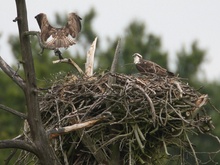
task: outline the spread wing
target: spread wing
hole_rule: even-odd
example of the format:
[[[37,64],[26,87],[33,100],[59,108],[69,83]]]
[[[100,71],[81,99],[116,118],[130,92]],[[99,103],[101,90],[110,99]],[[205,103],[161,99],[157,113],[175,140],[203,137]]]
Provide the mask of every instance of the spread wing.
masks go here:
[[[77,14],[73,13],[69,13],[68,17],[68,21],[65,28],[66,32],[66,36],[70,35],[74,38],[76,38],[78,34],[81,30],[81,19]]]
[[[41,39],[44,43],[47,48],[52,49],[60,48],[62,47],[67,48],[75,43],[74,39],[80,31],[81,29],[81,21],[80,23],[81,18],[77,15],[74,13],[70,13],[68,16],[68,20],[67,25],[61,28],[55,28],[50,25],[45,14],[44,13],[40,13],[35,17],[41,30]]]
[[[42,13],[41,13],[36,16],[35,17],[39,26],[41,30],[41,40],[44,42],[46,42],[49,37],[54,33],[55,30],[56,29],[52,27],[49,23],[47,19],[47,18],[46,14]]]

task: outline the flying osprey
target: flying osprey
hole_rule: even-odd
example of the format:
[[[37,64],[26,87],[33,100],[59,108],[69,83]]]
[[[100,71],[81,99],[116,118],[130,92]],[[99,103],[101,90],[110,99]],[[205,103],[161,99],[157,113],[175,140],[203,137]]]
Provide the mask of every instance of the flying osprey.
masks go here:
[[[141,57],[143,56],[137,53],[136,53],[133,55],[134,59],[134,64],[135,64],[138,71],[143,74],[152,73],[156,74],[160,76],[173,76],[175,75],[171,72],[170,72],[163,68],[159,65],[151,61],[145,60]]]
[[[39,26],[41,30],[40,38],[46,48],[56,50],[59,48],[67,48],[72,45],[76,43],[74,40],[74,38],[76,38],[81,29],[81,23],[80,21],[81,19],[77,14],[73,13],[69,13],[68,16],[68,20],[65,26],[60,28],[56,28],[50,25],[47,19],[47,18],[46,14],[42,13],[41,13],[36,16],[35,17]]]

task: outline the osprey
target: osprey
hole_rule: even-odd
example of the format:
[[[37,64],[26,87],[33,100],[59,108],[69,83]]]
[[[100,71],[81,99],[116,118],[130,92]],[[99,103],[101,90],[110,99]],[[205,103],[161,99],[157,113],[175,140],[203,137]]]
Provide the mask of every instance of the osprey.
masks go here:
[[[56,28],[50,25],[47,19],[47,18],[46,14],[42,13],[41,13],[36,16],[35,17],[39,26],[41,30],[41,35],[40,33],[41,40],[45,46],[46,48],[51,49],[58,50],[58,48],[67,48],[72,45],[76,43],[74,40],[74,38],[76,38],[81,29],[81,23],[80,21],[81,19],[77,14],[73,13],[69,13],[68,16],[68,20],[65,26],[60,28]]]
[[[164,68],[163,68],[159,65],[151,61],[145,60],[141,57],[143,56],[137,53],[136,52],[133,56],[134,58],[134,64],[135,64],[138,71],[143,74],[152,73],[156,74],[160,76],[174,76],[174,74],[173,73],[168,71]]]

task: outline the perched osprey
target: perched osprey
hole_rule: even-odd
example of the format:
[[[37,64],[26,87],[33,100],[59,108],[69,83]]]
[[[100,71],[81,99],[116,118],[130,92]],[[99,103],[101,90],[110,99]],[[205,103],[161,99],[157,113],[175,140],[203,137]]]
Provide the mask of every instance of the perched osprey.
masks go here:
[[[156,74],[160,76],[173,76],[175,75],[171,72],[170,72],[163,68],[159,65],[151,61],[145,60],[141,57],[143,56],[137,53],[136,53],[133,55],[134,59],[134,64],[135,64],[138,71],[143,74],[152,73]]]
[[[41,13],[36,16],[35,17],[39,26],[41,30],[41,40],[45,46],[46,48],[50,49],[67,48],[72,45],[75,44],[74,38],[76,38],[81,29],[81,23],[80,21],[81,19],[77,14],[73,13],[69,13],[68,16],[68,20],[65,26],[60,28],[56,28],[50,25],[47,19],[47,18],[46,14],[42,13]]]

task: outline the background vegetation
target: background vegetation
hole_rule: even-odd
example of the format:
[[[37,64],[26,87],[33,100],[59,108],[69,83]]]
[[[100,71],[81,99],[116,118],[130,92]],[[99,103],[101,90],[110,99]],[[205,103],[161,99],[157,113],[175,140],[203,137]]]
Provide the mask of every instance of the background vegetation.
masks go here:
[[[155,62],[166,68],[169,68],[168,53],[162,49],[162,45],[161,38],[154,34],[148,32],[143,22],[135,21],[131,21],[120,36],[116,36],[112,39],[108,39],[107,48],[104,49],[98,44],[95,58],[96,62],[96,71],[108,70],[110,68],[117,42],[120,37],[121,39],[121,55],[119,61],[120,66],[118,68],[118,72],[129,74],[137,72],[133,64],[132,54],[138,52],[143,55],[144,58]],[[198,74],[200,71],[200,66],[205,62],[206,56],[206,51],[199,47],[199,43],[197,41],[193,41],[191,45],[191,50],[187,51],[183,48],[176,53],[177,60],[176,61],[176,68],[175,73],[186,79],[189,84],[202,93],[206,93],[208,94],[213,105],[218,109],[220,109],[220,105],[218,103],[220,96],[219,90],[220,88],[220,82],[216,81],[211,81],[198,79]],[[32,47],[35,63],[35,68],[37,76],[37,80],[39,88],[47,88],[53,80],[54,77],[64,73],[72,73],[77,72],[66,64],[52,64],[52,60],[57,59],[58,58],[54,56],[52,51],[44,51],[43,55],[39,57],[40,48],[35,37],[32,37]],[[91,9],[86,15],[82,16],[83,20],[82,24],[83,28],[77,43],[73,48],[76,50],[74,54],[67,50],[63,53],[63,57],[71,57],[84,69],[85,55],[90,45],[96,36],[98,36],[98,32],[92,27],[92,23],[96,17],[96,13],[94,9]],[[0,69],[0,103],[7,105],[21,112],[25,112],[25,101],[22,92]],[[17,135],[21,132],[23,124],[21,119],[14,116],[4,111],[0,110],[0,138],[1,140],[15,137]],[[220,147],[215,145],[215,140],[204,135],[194,139],[198,151],[216,151]],[[18,70],[19,59],[21,59],[18,36],[9,36],[9,42],[11,46],[12,53],[16,60],[13,67]],[[214,134],[220,137],[220,124],[218,121],[219,113],[210,112],[215,126]],[[9,150],[0,150],[0,164],[6,159],[9,152]],[[56,14],[56,23],[60,25],[64,25],[66,21],[61,15]],[[220,162],[220,153],[216,157],[216,161]],[[18,71],[22,74],[22,68],[20,67]],[[211,107],[207,107],[207,109],[214,109]],[[103,41],[99,39],[98,43]]]

